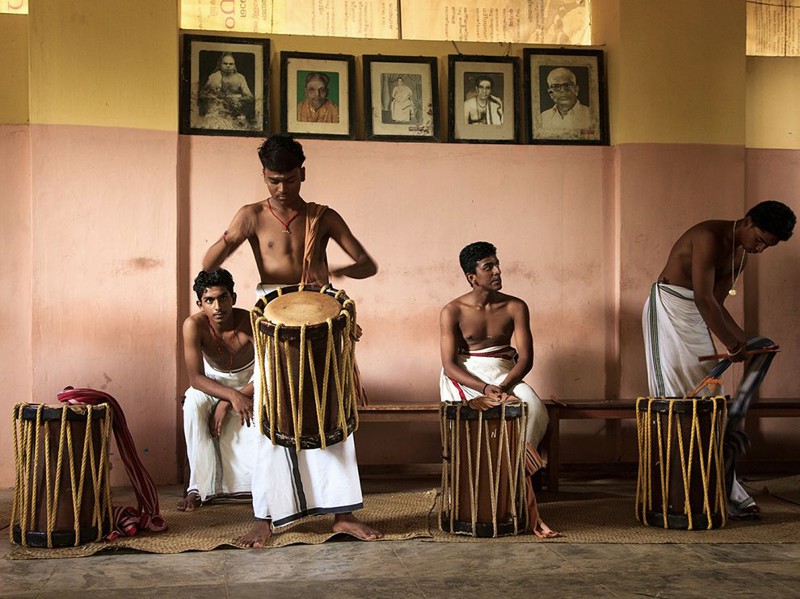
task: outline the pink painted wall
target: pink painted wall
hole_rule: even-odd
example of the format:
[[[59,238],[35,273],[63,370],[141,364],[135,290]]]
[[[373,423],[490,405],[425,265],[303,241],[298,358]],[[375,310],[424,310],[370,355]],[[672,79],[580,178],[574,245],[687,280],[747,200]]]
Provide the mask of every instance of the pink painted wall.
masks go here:
[[[66,385],[106,390],[122,403],[141,457],[158,483],[175,481],[177,324],[176,317],[177,228],[176,193],[177,138],[175,134],[116,128],[34,125],[30,127],[32,234],[32,399],[39,403],[56,403],[55,393]],[[115,455],[114,483],[126,482],[125,472]]]
[[[648,391],[641,322],[642,307],[651,285],[663,267],[670,249],[680,234],[696,222],[708,219],[733,219],[741,217],[745,210],[744,200],[745,152],[744,147],[694,144],[625,144],[617,147],[617,184],[620,219],[619,228],[619,292],[621,397],[634,397]],[[741,299],[726,303],[734,316],[740,319],[742,314]]]
[[[29,128],[25,125],[0,125],[0,186],[0,195],[2,199],[3,215],[0,219],[0,251],[5,258],[5,266],[3,275],[5,300],[0,306],[0,353],[4,358],[3,392],[0,396],[0,412],[6,422],[0,426],[0,451],[4,457],[0,462],[0,486],[9,486],[14,482],[13,431],[9,424],[13,405],[31,400],[31,313],[29,307],[31,303],[31,225]]]
[[[800,280],[800,230],[796,230],[794,236],[787,242],[770,249],[757,258],[757,267],[745,272],[748,293],[746,297],[748,333],[759,333],[772,338],[781,345],[782,351],[775,359],[769,376],[762,386],[762,397],[797,397],[799,386],[796,373],[800,358],[800,292],[797,285]],[[800,150],[747,149],[746,193],[748,207],[767,199],[777,199],[783,201],[793,209],[796,214],[800,214]]]
[[[365,335],[358,348],[360,366],[372,403],[429,403],[438,400],[439,347],[438,314],[445,302],[469,290],[458,265],[457,254],[466,243],[484,239],[496,244],[504,273],[504,289],[530,303],[536,352],[535,371],[527,378],[542,395],[568,398],[601,397],[604,391],[608,328],[606,315],[612,309],[606,283],[610,271],[605,249],[613,244],[613,230],[603,226],[609,201],[604,195],[605,163],[609,148],[591,148],[418,144],[305,140],[307,180],[302,191],[304,198],[336,207],[380,266],[379,275],[366,281],[336,281],[356,299]],[[240,204],[263,199],[265,190],[256,153],[257,141],[194,137],[189,144],[190,278],[183,283],[189,288],[206,249],[222,232]],[[249,246],[243,246],[229,264],[239,286],[239,304],[250,307],[257,278]],[[194,298],[189,298],[185,307],[194,309]],[[343,253],[333,253],[332,264]]]

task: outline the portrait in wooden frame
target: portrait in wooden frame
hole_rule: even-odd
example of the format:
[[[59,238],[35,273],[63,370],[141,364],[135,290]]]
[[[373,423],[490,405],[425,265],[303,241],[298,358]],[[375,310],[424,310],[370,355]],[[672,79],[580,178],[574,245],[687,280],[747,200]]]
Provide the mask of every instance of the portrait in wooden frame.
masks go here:
[[[452,142],[483,143],[518,143],[520,139],[519,64],[519,58],[457,55],[450,55],[448,59],[449,73],[448,118],[449,129],[448,140]]]
[[[366,139],[394,141],[439,141],[439,120],[437,59],[433,57],[424,57],[365,55],[363,59],[366,124]]]
[[[243,136],[266,137],[269,131],[269,40],[265,39],[222,37],[186,34],[183,37],[183,57],[180,81],[180,132],[186,134]]]
[[[355,138],[355,56],[348,55],[290,52],[281,52],[281,130],[296,137],[337,138]]]
[[[536,144],[563,144],[608,145],[609,137],[603,51],[588,49],[528,49],[524,50],[524,81],[528,127],[528,142]]]

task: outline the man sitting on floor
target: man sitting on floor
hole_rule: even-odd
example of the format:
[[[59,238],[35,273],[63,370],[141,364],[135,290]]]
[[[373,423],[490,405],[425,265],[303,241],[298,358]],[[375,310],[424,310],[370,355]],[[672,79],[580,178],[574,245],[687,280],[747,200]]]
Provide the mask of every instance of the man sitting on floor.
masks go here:
[[[253,435],[258,433],[252,426],[254,351],[249,312],[235,307],[234,279],[227,270],[219,269],[211,274],[201,271],[193,282],[200,310],[186,319],[183,326],[184,356],[191,386],[186,392],[183,406],[185,435],[190,471],[189,484],[185,498],[178,504],[178,509],[191,511],[210,498],[225,496],[249,495],[251,490],[251,464]]]
[[[442,401],[458,401],[469,402],[471,407],[484,410],[497,405],[510,398],[516,398],[528,405],[528,418],[526,440],[533,455],[546,430],[548,419],[546,408],[531,387],[521,380],[533,366],[533,342],[530,330],[528,306],[521,299],[501,293],[502,283],[500,266],[495,247],[488,242],[475,242],[465,247],[458,257],[471,291],[449,302],[441,311],[441,356],[443,367],[440,379],[440,393]],[[532,523],[535,534],[543,537],[560,536],[545,525],[537,515]],[[516,351],[510,344],[513,336],[517,347]]]

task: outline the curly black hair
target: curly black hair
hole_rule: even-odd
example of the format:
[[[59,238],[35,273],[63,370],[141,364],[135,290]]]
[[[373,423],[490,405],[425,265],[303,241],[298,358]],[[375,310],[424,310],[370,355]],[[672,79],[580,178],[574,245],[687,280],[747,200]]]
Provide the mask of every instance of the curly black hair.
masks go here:
[[[461,267],[465,274],[475,274],[477,263],[481,260],[496,254],[496,248],[493,244],[482,241],[478,241],[470,244],[463,248],[459,255],[459,260]]]
[[[234,290],[234,281],[230,272],[221,268],[211,273],[201,270],[194,280],[193,289],[197,295],[198,300],[201,300],[205,290],[217,286],[225,287],[233,296]]]
[[[778,201],[772,200],[768,200],[760,203],[751,208],[746,214],[751,220],[754,225],[760,229],[777,237],[781,241],[786,241],[792,236],[794,227],[796,223],[796,217],[793,211],[786,205]]]
[[[305,160],[305,156],[301,144],[288,135],[273,135],[264,141],[258,150],[259,158],[264,169],[281,173],[286,173],[302,166]]]

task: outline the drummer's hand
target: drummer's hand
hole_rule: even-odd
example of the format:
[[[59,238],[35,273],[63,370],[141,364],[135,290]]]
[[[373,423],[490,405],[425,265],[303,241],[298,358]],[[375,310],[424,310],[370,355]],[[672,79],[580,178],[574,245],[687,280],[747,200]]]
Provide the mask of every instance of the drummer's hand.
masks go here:
[[[728,349],[727,359],[732,363],[744,361],[746,357],[746,343],[742,341],[739,345],[732,349]]]
[[[500,400],[485,396],[481,396],[468,401],[467,403],[469,407],[480,411],[485,411],[500,404]]]
[[[505,393],[502,388],[496,385],[489,384],[484,387],[483,394],[486,396],[498,400],[498,402],[502,400]]]
[[[219,401],[213,413],[209,422],[209,425],[212,438],[219,438],[221,434],[223,424],[231,407],[230,402],[224,401]]]
[[[249,427],[252,420],[253,412],[253,400],[250,398],[235,390],[232,395],[231,404],[233,408],[239,416],[241,424]]]

